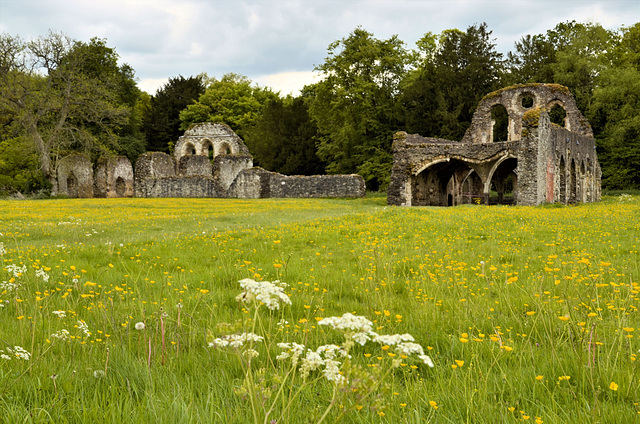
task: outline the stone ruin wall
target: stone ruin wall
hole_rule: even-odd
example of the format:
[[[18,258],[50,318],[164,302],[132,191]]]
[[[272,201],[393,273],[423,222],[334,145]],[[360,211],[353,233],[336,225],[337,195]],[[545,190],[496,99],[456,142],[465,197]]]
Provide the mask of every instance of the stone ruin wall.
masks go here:
[[[572,203],[598,201],[601,195],[601,172],[596,153],[595,142],[590,125],[578,110],[568,88],[554,84],[529,84],[510,87],[491,93],[482,100],[474,114],[472,123],[461,142],[397,133],[393,145],[394,161],[388,195],[388,205],[453,205],[465,202],[466,191],[470,191],[482,203],[490,203],[494,183],[498,192],[497,203],[508,202],[503,196],[509,177],[513,186],[513,202],[520,205],[536,205],[546,202]],[[495,124],[491,112],[496,105],[504,106],[508,116],[508,140],[494,142],[493,132]],[[565,111],[564,126],[551,123],[548,111],[557,105]]]
[[[56,170],[57,178],[57,187],[53,187],[52,194],[57,195],[64,195],[69,197],[90,198],[94,196],[93,169],[91,162],[88,156],[83,154],[72,154],[58,161]]]
[[[130,161],[125,156],[117,156],[113,157],[103,158],[99,160],[94,173],[94,193],[95,197],[111,198],[118,197],[133,197],[134,193],[134,177],[133,168]]]
[[[241,172],[236,180],[229,189],[230,196],[240,198],[315,198],[338,197],[364,197],[366,193],[364,179],[359,175],[330,175],[308,176],[288,176],[267,171],[260,168],[253,168]]]

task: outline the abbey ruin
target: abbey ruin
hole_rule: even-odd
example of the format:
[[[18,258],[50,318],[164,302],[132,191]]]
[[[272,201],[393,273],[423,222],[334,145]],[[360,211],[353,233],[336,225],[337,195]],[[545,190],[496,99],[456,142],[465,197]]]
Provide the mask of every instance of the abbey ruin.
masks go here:
[[[176,143],[173,156],[158,152],[146,152],[139,157],[134,168],[126,157],[119,156],[100,159],[94,169],[88,157],[82,154],[74,154],[59,160],[57,168],[57,183],[51,193],[77,197],[196,197],[268,198],[361,197],[365,195],[365,183],[360,175],[288,176],[253,167],[253,158],[244,142],[227,125],[219,123],[193,124]]]
[[[503,204],[538,205],[547,202],[571,203],[599,201],[601,194],[601,170],[596,156],[595,141],[590,125],[576,107],[575,100],[566,87],[553,84],[527,84],[505,88],[489,94],[482,99],[463,138],[460,142],[399,132],[394,135],[393,150],[394,159],[390,185],[388,189],[388,204],[404,206],[450,206],[464,204]],[[495,117],[499,112],[508,117],[505,140],[500,138]]]

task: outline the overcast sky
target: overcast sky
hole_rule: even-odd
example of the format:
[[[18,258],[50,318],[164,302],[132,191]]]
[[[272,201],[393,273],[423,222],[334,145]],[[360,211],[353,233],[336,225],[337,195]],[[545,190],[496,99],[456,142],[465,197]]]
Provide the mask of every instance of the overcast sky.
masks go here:
[[[329,43],[348,36],[358,25],[380,39],[385,39],[395,34],[410,48],[426,32],[440,33],[444,29],[457,28],[463,30],[476,23],[486,22],[493,33],[498,50],[505,53],[513,48],[513,43],[524,35],[542,33],[563,21],[598,22],[610,30],[640,22],[640,0],[510,0],[421,0],[353,1],[301,0],[297,1],[269,0],[230,1],[224,0],[0,0],[0,31],[28,39],[44,35],[51,29],[84,42],[94,37],[105,38],[109,47],[115,48],[122,60],[133,67],[139,80],[139,87],[151,94],[169,78],[181,75],[186,77],[205,72],[210,76],[219,77],[229,72],[245,75],[262,86],[270,86],[284,94],[297,91],[305,84],[313,82],[313,67],[324,62]]]

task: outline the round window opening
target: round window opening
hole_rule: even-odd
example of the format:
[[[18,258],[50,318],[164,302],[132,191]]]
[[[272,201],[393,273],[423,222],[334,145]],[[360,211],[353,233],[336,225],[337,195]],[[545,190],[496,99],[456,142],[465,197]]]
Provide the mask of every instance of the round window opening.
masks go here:
[[[526,94],[522,97],[521,102],[521,104],[523,108],[527,109],[532,107],[534,103],[534,100],[532,96],[527,94]]]

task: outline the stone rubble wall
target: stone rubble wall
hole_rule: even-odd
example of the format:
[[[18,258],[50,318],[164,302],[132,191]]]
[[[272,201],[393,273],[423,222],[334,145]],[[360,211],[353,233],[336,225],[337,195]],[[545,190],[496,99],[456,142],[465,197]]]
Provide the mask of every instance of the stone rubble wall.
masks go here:
[[[187,155],[189,156],[184,156],[179,159],[177,174],[179,176],[213,176],[213,168],[211,162],[207,156],[203,156]]]
[[[86,198],[90,198],[94,196],[93,185],[93,168],[90,160],[88,156],[84,154],[72,154],[58,161],[56,172],[57,176],[57,191],[55,187],[52,194],[57,195],[65,195],[71,197]],[[74,180],[76,184],[74,187],[69,187],[68,183]]]
[[[288,176],[271,172],[258,168],[254,168],[241,172],[229,191],[230,197],[247,198],[315,198],[338,197],[364,197],[366,193],[364,179],[359,175],[331,175],[309,176]]]
[[[99,160],[94,173],[94,193],[95,197],[111,198],[116,197],[132,197],[134,194],[134,178],[133,167],[127,157],[123,156],[115,156],[111,157],[103,158]]]

